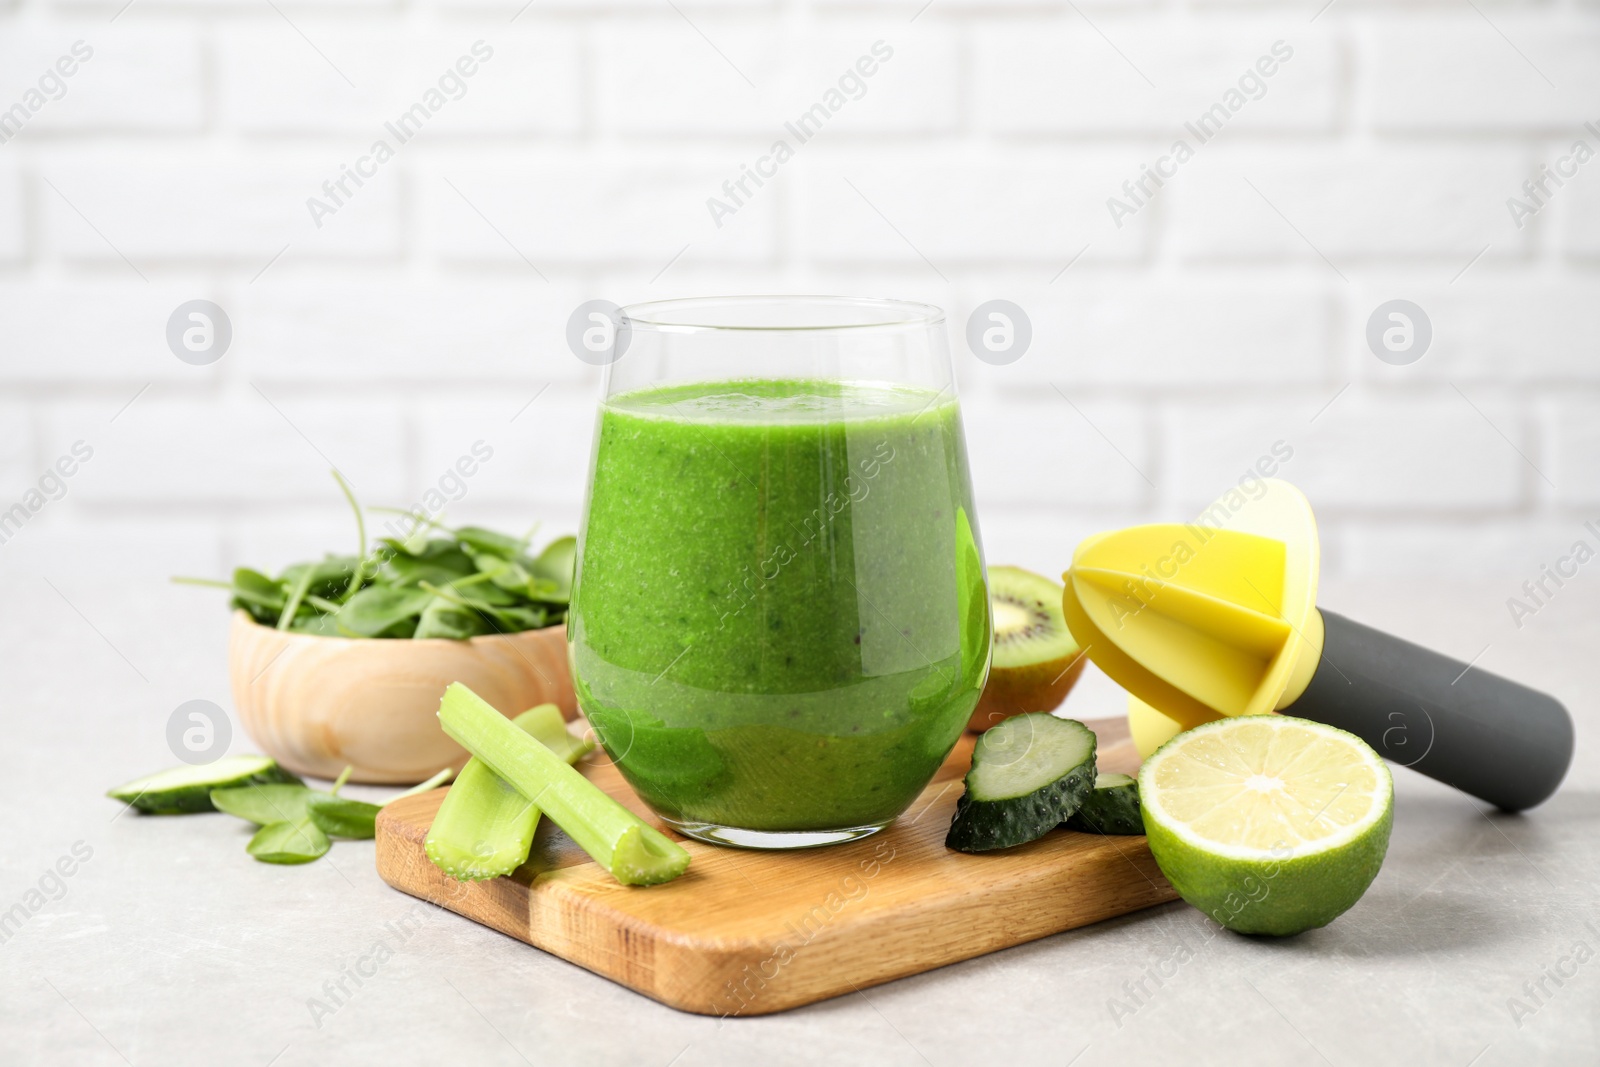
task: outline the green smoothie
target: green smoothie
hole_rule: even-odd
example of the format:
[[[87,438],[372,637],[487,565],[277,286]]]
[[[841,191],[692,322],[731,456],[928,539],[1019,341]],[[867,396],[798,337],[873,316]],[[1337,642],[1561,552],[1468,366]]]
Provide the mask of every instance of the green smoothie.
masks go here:
[[[837,830],[884,825],[907,808],[957,741],[982,689],[989,663],[990,624],[958,407],[949,394],[875,383],[787,380],[742,380],[667,387],[618,395],[603,405],[569,626],[579,701],[613,759],[640,795],[669,820],[689,829],[710,826],[772,832]]]

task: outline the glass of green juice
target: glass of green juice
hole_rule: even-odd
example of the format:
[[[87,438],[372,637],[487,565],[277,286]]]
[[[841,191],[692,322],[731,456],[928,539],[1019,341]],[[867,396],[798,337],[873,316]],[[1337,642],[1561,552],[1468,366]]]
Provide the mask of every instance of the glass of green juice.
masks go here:
[[[681,834],[725,845],[776,849],[815,846],[860,838],[888,826],[921,793],[959,738],[980,695],[990,662],[991,624],[983,563],[943,313],[933,306],[886,300],[787,296],[668,300],[623,308],[621,355],[606,367],[568,625],[578,702],[609,755],[642,799]]]

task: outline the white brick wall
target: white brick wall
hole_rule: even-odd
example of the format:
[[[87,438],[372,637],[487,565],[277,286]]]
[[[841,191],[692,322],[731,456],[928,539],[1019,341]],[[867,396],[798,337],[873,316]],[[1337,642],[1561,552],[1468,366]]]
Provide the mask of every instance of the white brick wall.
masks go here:
[[[1565,134],[1600,116],[1600,68],[1594,60],[1600,48],[1600,29],[1590,20],[1566,20],[1557,15],[1519,12],[1497,15],[1492,25],[1470,10],[1442,14],[1396,18],[1370,27],[1374,89],[1370,100],[1373,125],[1379,130],[1430,133],[1439,131],[1520,133],[1540,128]],[[1528,57],[1524,59],[1505,43],[1507,37]]]
[[[1434,259],[1451,268],[1444,279],[1489,243],[1495,258],[1525,249],[1528,230],[1516,231],[1503,204],[1531,168],[1522,152],[1490,147],[1427,143],[1406,139],[1353,146],[1335,143],[1303,146],[1292,152],[1254,146],[1241,150],[1224,145],[1194,160],[1192,180],[1177,188],[1181,255],[1191,259],[1271,259],[1320,263],[1325,256],[1341,273],[1361,262]]]
[[[1203,275],[1179,280],[1093,278],[1087,276],[1040,305],[1040,313],[1032,316],[1038,352],[1016,363],[1013,376],[1019,381],[1057,380],[1063,387],[1114,387],[1134,381],[1153,394],[1200,389],[1232,390],[1290,385],[1309,386],[1329,381],[1334,336],[1334,302],[1323,287],[1299,281],[1281,282],[1265,277],[1219,282]]]
[[[1320,415],[1312,404],[1301,410],[1288,404],[1275,411],[1224,404],[1174,404],[1169,425],[1169,459],[1173,480],[1181,487],[1194,487],[1191,507],[1202,507],[1213,493],[1209,487],[1235,482],[1280,440],[1294,451],[1280,471],[1301,486],[1324,513],[1413,515],[1430,512],[1474,514],[1514,512],[1532,493],[1530,484],[1538,476],[1510,445],[1530,454],[1532,433],[1513,409],[1472,397],[1494,426],[1462,399],[1365,401],[1344,395]],[[1509,445],[1495,430],[1496,424],[1512,439]]]
[[[1600,504],[1600,403],[1591,402],[1561,403],[1555,414],[1552,438],[1553,460],[1549,474],[1559,487],[1558,494],[1562,501],[1580,507],[1593,508]]]
[[[17,403],[7,403],[0,407],[0,474],[9,488],[26,486],[41,473],[34,469],[34,435],[27,407]]]
[[[0,263],[13,263],[23,260],[26,250],[24,184],[23,176],[18,168],[9,160],[0,160]]]
[[[0,508],[15,502],[74,439],[91,440],[96,456],[0,553],[0,569],[120,568],[115,542],[157,567],[204,571],[343,548],[352,534],[326,465],[337,463],[371,505],[413,503],[475,439],[495,448],[451,515],[569,530],[581,505],[599,374],[565,351],[564,320],[578,302],[726,292],[829,291],[919,298],[946,306],[990,558],[1056,571],[1084,533],[1132,521],[1185,517],[1282,438],[1296,449],[1284,471],[1314,496],[1334,573],[1530,570],[1600,507],[1600,157],[1581,166],[1519,229],[1505,202],[1580,139],[1600,153],[1599,4],[1342,0],[1316,18],[1297,0],[938,0],[928,5],[849,0],[470,0],[279,0],[140,0],[0,1],[0,116],[20,103],[21,131],[0,141]],[[880,41],[894,51],[820,132],[719,229],[705,204]],[[318,226],[307,206],[480,40],[493,50],[415,136]],[[1120,228],[1106,203],[1159,159],[1280,40],[1294,51]],[[979,363],[961,341],[972,307],[999,296],[1031,314],[1034,348],[1009,367]],[[207,368],[178,362],[163,340],[171,310],[195,297],[218,301],[233,320],[233,348]],[[1393,297],[1419,302],[1433,322],[1433,348],[1414,366],[1382,365],[1365,346],[1367,317]],[[39,79],[80,40],[94,50],[57,89]]]
[[[11,277],[0,280],[0,322],[29,325],[26,334],[13,333],[6,340],[5,358],[0,359],[0,389],[30,385],[44,397],[57,390],[69,396],[79,391],[109,391],[123,401],[146,382],[191,383],[206,372],[176,360],[164,341],[165,322],[176,305],[205,294],[211,286],[159,278],[145,282],[115,260],[115,268],[89,276],[70,279]]]
[[[235,304],[240,322],[251,324],[250,336],[238,338],[238,360],[245,374],[257,381],[327,386],[339,382],[365,386],[378,381],[399,383],[423,396],[422,386],[442,381],[479,386],[506,382],[531,389],[552,381],[598,387],[599,373],[547,339],[561,337],[572,308],[587,297],[586,290],[571,284],[541,282],[529,272],[526,279],[500,275],[474,282],[459,278],[430,282],[292,278],[286,273],[281,281],[269,273],[254,285],[243,287]],[[163,346],[166,362],[182,367]]]
[[[980,96],[976,113],[989,128],[1010,134],[1179,134],[1182,121],[1192,121],[1210,107],[1280,41],[1291,56],[1250,90],[1253,101],[1240,111],[1241,130],[1331,132],[1339,116],[1341,43],[1337,37],[1306,32],[1304,27],[1261,20],[1217,19],[1201,26],[1152,11],[1117,24],[1118,55],[1090,24],[1075,15],[1046,21],[1020,20],[983,28],[973,46]]]
[[[418,167],[415,195],[425,219],[423,240],[448,263],[492,265],[528,277],[529,263],[538,270],[638,263],[654,274],[691,242],[690,262],[748,263],[771,262],[776,255],[775,199],[769,195],[749,202],[719,230],[712,225],[704,203],[736,169],[742,152],[712,150],[700,159],[688,160],[680,153],[602,151],[567,154],[558,162],[546,162],[547,153],[520,152],[511,161],[487,154],[429,160]]]
[[[1562,248],[1570,257],[1587,259],[1591,268],[1600,258],[1600,182],[1589,181],[1581,184],[1574,182],[1561,192],[1567,196],[1562,203],[1552,206],[1551,210],[1566,212],[1565,241],[1559,242]]]
[[[441,30],[401,26],[367,27],[343,25],[317,36],[316,44],[329,58],[323,59],[285,22],[272,25],[227,26],[218,37],[221,123],[248,134],[348,134],[352,150],[382,135],[382,122],[394,120],[446,76],[449,102],[429,124],[428,137],[467,135],[502,138],[531,134],[575,134],[581,129],[581,34],[555,25],[542,29],[469,26]],[[461,56],[471,57],[471,76],[450,75]],[[478,63],[470,48],[481,40],[490,57]]]
[[[988,152],[933,153],[925,149],[862,154],[845,164],[834,159],[807,170],[803,190],[804,252],[819,262],[890,264],[940,271],[968,266],[982,279],[982,265],[1028,262],[1041,267],[1041,281],[1072,259],[1086,242],[1092,242],[1083,262],[1130,261],[1146,252],[1150,228],[1143,213],[1116,232],[1110,225],[1103,201],[1131,168],[1123,156],[1098,149],[1061,153],[1009,147]]]
[[[1070,405],[1048,387],[1026,396],[1013,396],[1002,401],[982,399],[967,402],[964,418],[969,442],[969,457],[980,509],[992,504],[1004,509],[1031,509],[1038,501],[1071,502],[1078,507],[1125,507],[1145,503],[1153,491],[1150,446],[1147,416],[1134,405],[1079,402]]]
[[[146,510],[185,506],[279,504],[327,493],[329,465],[341,470],[360,493],[371,500],[394,500],[405,491],[402,422],[397,403],[361,397],[350,399],[247,387],[236,395],[215,396],[199,394],[170,397],[157,385],[112,422],[120,402],[63,404],[53,409],[42,437],[43,455],[51,462],[81,438],[96,451],[73,479],[74,502]]]
[[[53,88],[45,91],[49,100],[28,123],[29,131],[63,133],[198,134],[205,120],[201,35],[197,27],[178,23],[143,25],[119,19],[115,25],[77,19],[37,23],[8,33],[0,41],[0,70],[6,71],[7,106],[17,99],[24,84],[38,85],[40,76],[54,74]]]

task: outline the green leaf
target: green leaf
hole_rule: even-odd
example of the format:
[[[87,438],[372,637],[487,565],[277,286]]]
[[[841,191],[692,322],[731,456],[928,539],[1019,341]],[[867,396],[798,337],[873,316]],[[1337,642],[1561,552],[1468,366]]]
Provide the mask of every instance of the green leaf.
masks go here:
[[[517,560],[510,560],[488,553],[481,553],[474,557],[474,561],[480,572],[486,575],[494,585],[503,590],[526,595],[533,580],[533,574]]]
[[[259,861],[287,865],[308,863],[319,858],[329,850],[331,843],[326,834],[308,816],[297,820],[271,823],[258,830],[247,846],[247,851]]]
[[[576,537],[566,536],[551,542],[534,562],[534,571],[537,581],[530,591],[530,598],[562,604],[569,603],[575,569]]]
[[[334,796],[313,795],[309,800],[308,808],[311,820],[329,836],[356,839],[372,839],[375,835],[375,819],[379,811],[379,806],[356,800]]]
[[[230,606],[245,609],[259,624],[274,625],[284,606],[286,595],[283,585],[261,573],[247,568],[237,568],[233,573],[231,587],[233,594]]]
[[[210,794],[213,806],[218,810],[231,814],[260,826],[281,822],[292,822],[306,817],[311,790],[303,785],[273,784],[258,784],[214,790]]]
[[[289,626],[290,632],[310,634],[321,636],[342,636],[337,625],[337,615],[333,613],[321,614],[302,612]]]
[[[544,610],[538,607],[512,606],[509,593],[492,588],[481,589],[487,597],[479,597],[480,588],[467,593],[460,592],[458,587],[439,587],[425,583],[424,588],[479,618],[485,628],[483,632],[516,632],[541,626]]]
[[[433,538],[428,540],[423,544],[422,548],[414,553],[418,558],[438,562],[448,557],[465,556],[465,551],[459,542],[450,538]]]
[[[418,618],[433,599],[433,595],[425,590],[411,586],[392,586],[379,584],[367,587],[354,595],[344,604],[337,617],[337,625],[340,632],[359,637],[376,637],[391,636],[401,623]]]
[[[287,630],[297,614],[317,573],[317,567],[308,567],[301,570],[291,584],[287,601],[275,627],[280,630]]]
[[[402,640],[408,640],[414,638],[416,630],[420,622],[420,617],[406,619],[397,624],[384,634],[384,638]]]
[[[232,576],[232,584],[236,595],[250,597],[265,603],[276,603],[279,607],[284,603],[285,595],[283,584],[249,568],[240,567],[235,569]]]
[[[414,635],[414,639],[443,638],[462,640],[489,632],[489,627],[478,613],[435,595],[421,615]]]
[[[358,503],[350,486],[340,471],[336,467],[331,473],[353,512],[357,527],[357,556],[355,568],[344,591],[342,599],[346,599],[357,591],[362,585],[366,570],[368,544],[363,511]]]
[[[542,628],[549,623],[549,612],[543,606],[511,606],[498,608],[493,613],[496,621],[500,623],[502,631],[511,632]]]
[[[463,544],[475,550],[511,559],[521,554],[526,544],[525,539],[519,538],[474,526],[463,526],[454,531],[456,538]]]
[[[442,585],[450,592],[468,598],[472,603],[495,606],[516,604],[525,594],[525,590],[514,588],[505,588],[494,582],[488,575],[482,574],[474,577],[446,583],[427,583],[431,585]]]
[[[342,592],[345,584],[353,573],[357,561],[352,557],[336,557],[330,556],[322,560],[297,563],[285,568],[278,580],[284,587],[291,587],[308,573],[312,576],[307,590],[313,594],[330,599]]]
[[[247,611],[257,623],[293,633],[387,639],[432,638],[464,639],[492,632],[518,632],[561,623],[570,597],[576,540],[571,537],[557,538],[535,557],[526,552],[533,530],[522,538],[471,525],[452,530],[434,519],[408,512],[415,532],[402,539],[386,537],[374,542],[383,548],[372,556],[337,556],[289,565],[276,579],[248,568],[236,569],[231,582],[177,578],[173,581],[229,589],[232,606]],[[365,551],[364,517],[347,484],[333,472],[355,513]],[[425,536],[430,529],[450,536]]]
[[[383,576],[397,584],[415,585],[423,580],[439,584],[470,576],[476,571],[473,559],[456,543],[436,538],[427,544],[421,553],[396,554],[389,561]]]

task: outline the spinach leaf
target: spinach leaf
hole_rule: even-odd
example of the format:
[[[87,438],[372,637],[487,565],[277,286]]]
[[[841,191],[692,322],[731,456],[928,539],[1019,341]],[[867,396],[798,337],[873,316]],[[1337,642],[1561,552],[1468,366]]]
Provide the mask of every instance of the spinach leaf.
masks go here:
[[[383,575],[384,579],[400,584],[415,584],[421,581],[429,581],[437,583],[447,582],[472,575],[475,569],[472,559],[457,547],[452,546],[452,552],[431,556],[396,556],[387,563]]]
[[[328,836],[307,816],[296,820],[271,823],[261,828],[250,840],[246,850],[259,861],[287,865],[309,863],[327,853],[331,846]]]
[[[291,565],[275,578],[248,568],[236,569],[230,582],[185,578],[173,581],[228,589],[232,606],[246,611],[259,624],[301,634],[393,639],[466,638],[492,632],[517,632],[561,623],[571,595],[576,538],[557,538],[535,557],[527,552],[531,531],[520,538],[473,525],[451,529],[431,517],[411,512],[397,512],[413,519],[412,533],[402,538],[381,537],[372,555],[335,556]],[[334,476],[355,513],[362,552],[367,550],[365,519],[347,483],[334,471]]]
[[[437,583],[450,593],[455,594],[473,603],[497,606],[514,604],[519,601],[520,591],[514,588],[506,588],[494,582],[490,574],[481,572],[472,578],[462,579],[447,583]]]
[[[509,558],[521,554],[526,545],[526,539],[519,538],[474,526],[462,526],[454,531],[456,538],[463,544],[478,551]]]
[[[262,826],[280,822],[292,822],[306,817],[312,790],[303,785],[277,784],[255,784],[246,786],[212,790],[211,795],[212,805],[219,810]]]
[[[512,632],[532,628],[525,624],[531,609],[498,602],[508,594],[489,586],[463,593],[459,586],[449,587],[437,587],[425,583],[424,588],[462,609],[480,617],[486,625],[486,632]]]
[[[257,571],[242,567],[235,570],[232,577],[232,597],[231,606],[244,609],[258,622],[268,625],[274,624],[285,603],[286,594],[283,586],[278,582]]]
[[[342,599],[355,573],[359,561],[354,557],[329,557],[319,561],[294,564],[283,571],[279,579],[280,584],[291,588],[300,581],[306,581],[306,594],[337,601]]]
[[[463,640],[489,632],[489,628],[480,615],[470,609],[435,595],[421,614],[413,637],[417,639],[440,638]]]
[[[339,631],[337,624],[337,613],[315,613],[301,612],[290,625],[290,632],[309,634],[319,636],[346,636]]]
[[[548,611],[543,606],[512,606],[500,608],[494,612],[495,619],[502,622],[501,629],[506,632],[516,632],[525,630],[542,628],[548,624],[550,616]]]
[[[358,592],[343,605],[336,618],[338,631],[351,636],[366,637],[379,637],[388,636],[405,622],[414,622],[433,598],[433,594],[414,586],[372,585]]]
[[[480,573],[484,574],[494,585],[507,592],[527,594],[533,580],[533,574],[519,561],[481,552],[474,557],[474,562]]]
[[[316,575],[316,567],[306,567],[297,574],[290,584],[288,598],[277,622],[277,630],[288,630],[303,602]]]
[[[308,807],[309,816],[313,823],[331,837],[339,837],[351,839],[372,839],[375,835],[375,818],[380,810],[379,806],[356,800],[333,796],[314,795],[309,798]]]
[[[539,589],[544,595],[535,595],[534,599],[547,599],[555,603],[566,604],[570,598],[571,587],[575,572],[576,538],[569,535],[557,539],[546,546],[534,563],[534,571],[537,578],[552,585]]]

